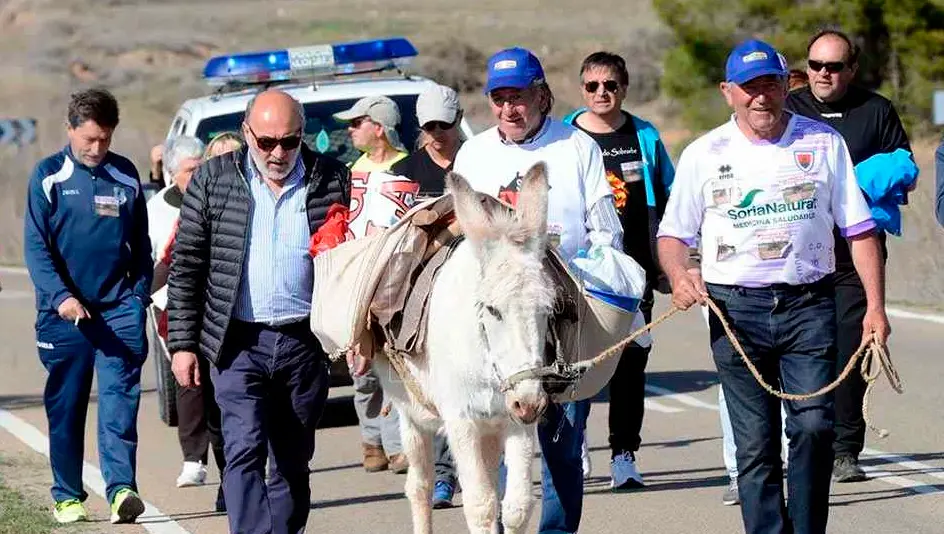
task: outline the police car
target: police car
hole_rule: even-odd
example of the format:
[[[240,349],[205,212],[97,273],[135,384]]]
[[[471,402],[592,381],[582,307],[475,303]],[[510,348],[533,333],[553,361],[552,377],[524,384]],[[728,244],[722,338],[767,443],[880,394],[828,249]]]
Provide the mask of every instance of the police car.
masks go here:
[[[415,109],[416,98],[433,80],[405,74],[404,70],[417,55],[416,47],[403,37],[335,44],[328,44],[225,55],[211,58],[204,67],[203,77],[214,90],[210,95],[185,101],[176,113],[167,132],[167,140],[182,135],[194,136],[206,143],[218,134],[225,132],[240,132],[246,107],[253,96],[264,89],[275,87],[286,92],[303,104],[306,117],[304,140],[312,149],[351,164],[360,154],[352,145],[346,124],[334,119],[333,114],[350,108],[357,100],[368,96],[385,95],[397,102],[402,121],[397,129],[404,147],[415,147],[419,131]],[[166,334],[166,314],[159,303],[150,309],[148,325],[151,357],[156,365],[161,420],[169,425],[176,426],[176,387],[164,341]],[[351,383],[344,364],[332,368],[332,385]],[[474,132],[463,118],[460,127],[463,137],[470,138]]]

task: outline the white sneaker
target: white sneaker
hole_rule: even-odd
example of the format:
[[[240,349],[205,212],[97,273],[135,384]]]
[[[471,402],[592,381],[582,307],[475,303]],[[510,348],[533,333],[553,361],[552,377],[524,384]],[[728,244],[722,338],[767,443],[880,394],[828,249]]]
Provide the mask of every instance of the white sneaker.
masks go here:
[[[178,488],[203,485],[205,483],[207,475],[207,467],[201,462],[184,462],[182,470],[176,482]]]
[[[644,487],[643,478],[636,468],[634,455],[630,452],[624,452],[611,460],[611,488],[619,490],[628,489],[640,488]]]
[[[585,480],[586,479],[590,478],[592,471],[592,464],[591,459],[589,455],[588,444],[585,436],[582,445],[581,456],[583,476]]]

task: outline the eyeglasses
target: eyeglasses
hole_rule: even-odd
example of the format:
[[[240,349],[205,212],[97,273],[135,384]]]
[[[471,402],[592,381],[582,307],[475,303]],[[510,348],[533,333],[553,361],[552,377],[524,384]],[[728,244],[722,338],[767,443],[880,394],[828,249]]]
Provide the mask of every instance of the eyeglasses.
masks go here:
[[[355,129],[359,128],[363,124],[366,122],[373,122],[369,116],[362,116],[353,119],[350,123],[350,128]]]
[[[827,72],[833,74],[841,72],[846,67],[845,63],[840,61],[832,62],[823,62],[810,59],[808,62],[809,69],[815,72],[819,72],[825,68]]]
[[[506,103],[512,106],[526,105],[533,94],[531,88],[514,91],[497,90],[489,93],[489,98],[496,107],[503,107]]]
[[[614,80],[606,80],[602,82],[602,83],[602,85],[605,91],[611,93],[615,93],[619,88],[619,83]],[[601,83],[601,82],[595,81],[589,81],[584,84],[584,89],[589,93],[596,93]]]
[[[277,138],[265,136],[261,137],[257,136],[247,121],[246,126],[249,131],[255,139],[259,149],[265,152],[270,152],[276,148],[276,146],[281,146],[284,151],[291,151],[297,149],[300,144],[302,139],[301,132],[281,138]]]
[[[456,121],[449,123],[442,121],[430,121],[420,126],[423,131],[428,133],[433,131],[437,129],[444,131],[454,128],[458,121]]]

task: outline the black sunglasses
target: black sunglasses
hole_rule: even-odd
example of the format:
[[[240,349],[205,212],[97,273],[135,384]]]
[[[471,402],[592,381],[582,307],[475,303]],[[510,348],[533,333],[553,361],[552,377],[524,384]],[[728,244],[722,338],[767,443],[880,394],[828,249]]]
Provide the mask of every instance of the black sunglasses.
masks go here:
[[[449,123],[442,121],[430,121],[419,127],[424,131],[428,133],[433,131],[438,128],[440,130],[445,131],[454,128],[458,121],[456,121]]]
[[[619,86],[618,82],[614,80],[606,80],[602,82],[604,90],[610,93],[614,93],[618,90]],[[591,81],[584,84],[584,89],[589,93],[596,93],[601,83],[597,81]]]
[[[824,67],[828,73],[834,74],[842,71],[846,67],[845,63],[840,61],[832,62],[822,62],[814,60],[808,60],[808,65],[811,70],[815,72],[820,72]]]
[[[276,148],[276,146],[281,146],[284,151],[291,151],[297,149],[301,142],[302,138],[301,133],[296,134],[280,138],[276,138],[264,136],[262,137],[257,136],[247,122],[246,127],[255,139],[259,149],[266,152],[270,152]]]

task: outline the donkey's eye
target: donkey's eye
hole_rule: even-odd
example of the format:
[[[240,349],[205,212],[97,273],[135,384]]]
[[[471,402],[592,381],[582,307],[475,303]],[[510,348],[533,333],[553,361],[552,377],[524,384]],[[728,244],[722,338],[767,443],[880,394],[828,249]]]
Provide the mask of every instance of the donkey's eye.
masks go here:
[[[493,316],[496,320],[500,321],[502,320],[502,316],[499,310],[493,306],[487,305],[486,304],[485,308],[488,313]]]

